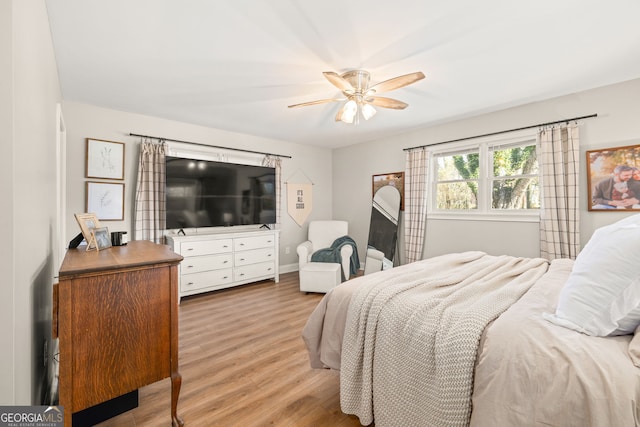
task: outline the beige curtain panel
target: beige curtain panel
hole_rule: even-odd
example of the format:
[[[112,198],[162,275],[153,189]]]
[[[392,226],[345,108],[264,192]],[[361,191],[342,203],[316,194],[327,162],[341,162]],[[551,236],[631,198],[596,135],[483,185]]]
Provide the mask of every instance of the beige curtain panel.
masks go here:
[[[551,260],[559,258],[568,258],[575,259],[579,251],[579,193],[578,182],[579,160],[579,132],[576,124],[543,129],[539,132],[540,150],[539,166],[541,170],[542,190],[542,196],[540,226],[540,247],[541,257]]]
[[[140,155],[135,204],[135,217],[134,240],[148,240],[158,243],[164,243],[164,233],[166,225],[166,204],[165,159],[168,148],[167,142],[162,141],[158,143],[142,140],[140,144]]]

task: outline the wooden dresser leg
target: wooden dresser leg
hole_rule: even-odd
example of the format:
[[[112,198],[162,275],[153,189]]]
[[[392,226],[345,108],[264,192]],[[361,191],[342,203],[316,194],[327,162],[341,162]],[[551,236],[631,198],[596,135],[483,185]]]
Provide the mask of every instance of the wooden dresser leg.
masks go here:
[[[171,405],[172,427],[184,427],[184,422],[181,417],[177,416],[177,405],[181,387],[182,377],[180,373],[176,372],[171,375]]]

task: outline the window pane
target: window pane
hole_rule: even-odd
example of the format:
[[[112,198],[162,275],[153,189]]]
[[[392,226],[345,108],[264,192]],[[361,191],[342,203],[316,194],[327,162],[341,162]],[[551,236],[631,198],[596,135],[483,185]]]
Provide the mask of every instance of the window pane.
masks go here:
[[[469,182],[463,182],[445,183],[437,184],[437,209],[477,209],[477,182],[473,181]]]
[[[475,152],[465,153],[456,155],[440,156],[437,159],[438,168],[437,173],[438,181],[443,181],[469,179],[477,179],[479,175],[479,153]]]
[[[502,149],[496,149],[493,152],[493,172],[495,177],[501,177],[519,175],[538,174],[538,165],[535,145],[527,145],[529,146],[514,147]]]
[[[535,178],[502,179],[493,181],[492,204],[493,209],[540,209],[540,192],[538,178]]]

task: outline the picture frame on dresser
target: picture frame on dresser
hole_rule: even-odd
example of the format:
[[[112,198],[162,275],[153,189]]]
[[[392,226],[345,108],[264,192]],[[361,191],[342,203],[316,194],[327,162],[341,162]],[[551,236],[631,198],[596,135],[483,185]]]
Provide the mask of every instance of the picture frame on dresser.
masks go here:
[[[91,231],[94,242],[95,240],[97,250],[103,250],[111,247],[112,245],[109,231],[107,227],[99,227],[101,228],[96,228]]]
[[[125,143],[88,138],[86,140],[86,163],[85,174],[86,178],[124,180]]]
[[[87,243],[87,250],[95,248],[94,237],[92,233],[93,230],[101,227],[101,225],[96,214],[94,213],[76,213],[74,215],[79,225],[82,234]]]

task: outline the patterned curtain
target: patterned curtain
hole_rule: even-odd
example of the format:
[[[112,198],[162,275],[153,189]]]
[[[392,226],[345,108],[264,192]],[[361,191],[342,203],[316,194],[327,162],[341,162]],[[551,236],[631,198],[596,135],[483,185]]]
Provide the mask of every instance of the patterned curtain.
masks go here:
[[[266,155],[263,160],[262,165],[275,168],[276,190],[276,224],[280,225],[281,221],[281,174],[281,158],[277,156]]]
[[[167,142],[162,141],[155,143],[143,139],[140,144],[140,153],[135,204],[135,219],[134,240],[148,240],[158,243],[164,243],[164,233],[166,225],[166,205],[165,159],[168,148]]]
[[[422,259],[423,252],[426,220],[426,212],[427,190],[426,185],[428,152],[423,148],[407,151],[406,160],[405,185],[405,210],[404,217],[405,247],[405,253],[406,263],[410,263]]]
[[[577,124],[544,129],[539,132],[540,148],[540,162],[542,185],[542,197],[540,227],[541,243],[540,241],[541,257],[551,260],[558,258],[566,258],[575,259],[579,250],[579,205],[578,182],[579,160],[579,134]]]

